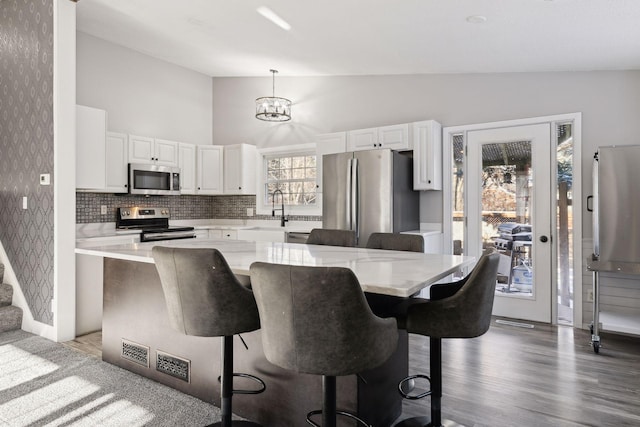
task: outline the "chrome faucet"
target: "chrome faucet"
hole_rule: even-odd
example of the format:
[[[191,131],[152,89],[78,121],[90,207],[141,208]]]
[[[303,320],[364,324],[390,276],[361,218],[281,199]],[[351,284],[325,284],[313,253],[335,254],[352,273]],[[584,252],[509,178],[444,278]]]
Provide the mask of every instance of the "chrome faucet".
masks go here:
[[[272,216],[276,217],[275,216],[275,211],[280,209],[281,213],[281,218],[280,225],[281,227],[285,227],[285,222],[288,222],[288,220],[285,216],[284,205],[284,197],[282,192],[280,189],[276,189],[272,194]],[[275,208],[275,204],[276,194],[279,193],[281,197],[281,207],[279,208]]]

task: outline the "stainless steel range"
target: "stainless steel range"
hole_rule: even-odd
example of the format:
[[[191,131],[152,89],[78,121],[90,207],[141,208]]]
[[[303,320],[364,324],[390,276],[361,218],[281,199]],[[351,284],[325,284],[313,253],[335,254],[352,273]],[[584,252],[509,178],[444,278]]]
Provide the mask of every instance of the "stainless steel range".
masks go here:
[[[140,238],[142,242],[195,238],[194,227],[170,227],[169,222],[170,214],[169,209],[165,208],[143,207],[122,207],[117,209],[116,229],[132,229],[141,230],[141,234]]]

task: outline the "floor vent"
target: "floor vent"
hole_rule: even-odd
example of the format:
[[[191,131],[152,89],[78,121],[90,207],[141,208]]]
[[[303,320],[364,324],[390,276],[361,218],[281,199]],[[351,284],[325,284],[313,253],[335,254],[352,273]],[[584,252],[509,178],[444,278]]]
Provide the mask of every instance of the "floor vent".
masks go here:
[[[137,364],[149,368],[149,347],[145,346],[129,341],[123,339],[122,342],[121,357]]]
[[[161,351],[156,351],[156,370],[182,380],[186,382],[190,382],[190,361]]]

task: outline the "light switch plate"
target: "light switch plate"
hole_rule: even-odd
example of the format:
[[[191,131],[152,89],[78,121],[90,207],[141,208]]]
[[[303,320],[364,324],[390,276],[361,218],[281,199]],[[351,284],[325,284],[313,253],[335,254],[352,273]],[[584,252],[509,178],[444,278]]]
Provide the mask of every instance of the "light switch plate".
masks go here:
[[[246,208],[247,215],[248,217],[252,217],[254,215],[253,210],[253,208]]]
[[[40,184],[43,185],[50,185],[50,174],[40,174]]]

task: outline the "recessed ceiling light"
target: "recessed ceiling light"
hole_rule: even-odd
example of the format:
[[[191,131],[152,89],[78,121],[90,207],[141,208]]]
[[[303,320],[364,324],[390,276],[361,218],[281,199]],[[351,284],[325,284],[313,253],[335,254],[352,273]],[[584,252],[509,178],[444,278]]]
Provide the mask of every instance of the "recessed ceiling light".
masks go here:
[[[473,16],[468,16],[466,19],[467,22],[477,24],[484,23],[488,20],[487,19],[485,16],[481,15],[471,15]]]
[[[283,19],[270,9],[264,6],[263,6],[256,9],[258,13],[276,25],[285,30],[288,31],[291,29],[291,25]]]

